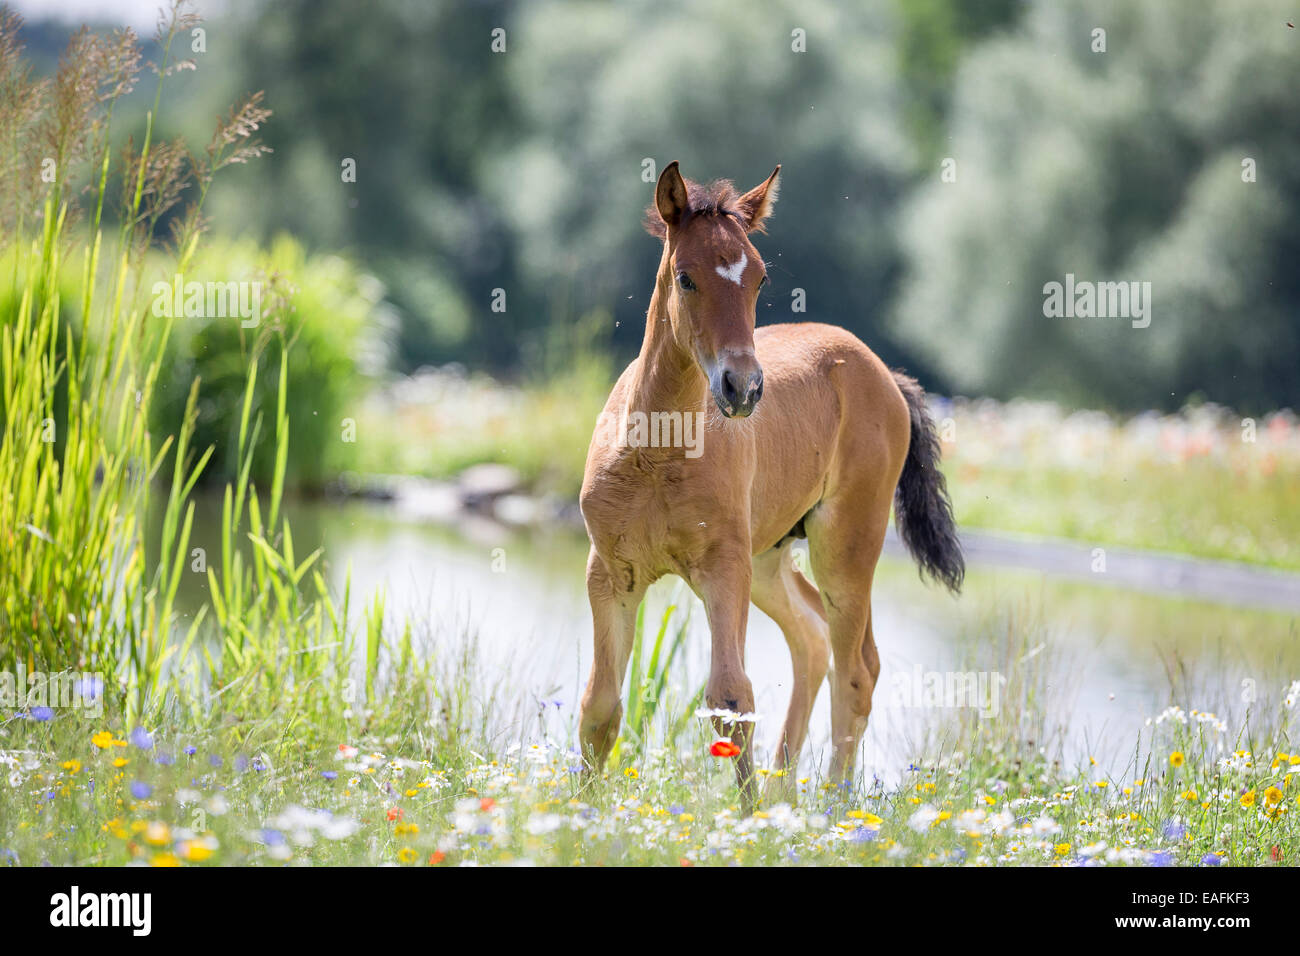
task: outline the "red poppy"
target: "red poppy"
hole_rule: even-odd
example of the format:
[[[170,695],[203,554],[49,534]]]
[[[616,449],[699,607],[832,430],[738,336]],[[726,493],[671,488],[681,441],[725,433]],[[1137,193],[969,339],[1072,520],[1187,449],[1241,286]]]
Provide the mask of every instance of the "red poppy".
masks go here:
[[[485,798],[480,801],[480,810],[483,812],[490,812],[496,805],[496,801],[492,798]]]
[[[679,866],[684,867],[691,867],[694,865],[692,861],[684,857],[679,859]]]
[[[740,754],[741,751],[739,747],[731,741],[726,739],[721,739],[716,741],[711,745],[710,750],[711,755],[715,757],[726,758],[732,758]]]
[[[1282,853],[1280,845],[1272,845],[1270,852],[1270,856],[1273,861],[1281,861],[1282,857]]]
[[[397,807],[391,807],[387,812],[387,818],[389,821],[400,820],[403,818],[403,812],[401,808]]]
[[[431,854],[428,861],[430,865],[438,865],[446,859],[446,854],[442,851],[436,851]]]

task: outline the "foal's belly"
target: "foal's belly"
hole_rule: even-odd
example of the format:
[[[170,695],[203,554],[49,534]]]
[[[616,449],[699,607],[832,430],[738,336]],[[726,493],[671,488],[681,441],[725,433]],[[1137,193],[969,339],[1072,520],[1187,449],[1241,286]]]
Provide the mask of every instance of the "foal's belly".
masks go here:
[[[762,553],[791,533],[802,536],[802,520],[825,494],[834,457],[836,432],[833,403],[830,410],[809,408],[792,415],[785,407],[784,400],[794,395],[780,383],[766,384],[761,404],[772,401],[768,416],[753,415],[755,464],[750,501],[752,553]],[[778,415],[778,403],[783,403]]]
[[[813,323],[768,325],[755,333],[756,354],[764,371],[764,395],[748,423],[753,425],[756,464],[751,501],[751,532],[754,554],[764,551],[792,532],[799,533],[803,517],[852,474],[889,468],[893,444],[906,445],[907,417],[890,371],[860,339],[842,328]]]
[[[764,395],[748,423],[753,429],[755,464],[751,498],[751,535],[754,554],[767,550],[792,532],[802,536],[802,519],[826,494],[837,460],[837,443],[843,414],[837,361],[845,365],[841,352],[815,340],[770,334],[783,328],[775,326],[762,329],[756,337],[756,351],[764,372]]]

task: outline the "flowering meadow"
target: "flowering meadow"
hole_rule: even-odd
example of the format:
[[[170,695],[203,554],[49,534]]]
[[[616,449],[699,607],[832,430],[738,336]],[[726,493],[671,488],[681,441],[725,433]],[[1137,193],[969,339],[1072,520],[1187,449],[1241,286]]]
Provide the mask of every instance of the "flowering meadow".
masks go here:
[[[751,817],[740,812],[726,748],[710,737],[705,719],[676,746],[650,746],[589,780],[569,739],[438,743],[420,730],[421,714],[356,715],[373,727],[334,744],[295,740],[293,728],[252,733],[241,747],[230,730],[188,734],[143,728],[126,729],[41,707],[8,716],[0,730],[0,858],[10,865],[589,865],[744,865],[1155,866],[1288,865],[1300,850],[1300,761],[1289,724],[1300,704],[1299,680],[1286,688],[1270,731],[1232,726],[1212,713],[1170,706],[1139,729],[1135,761],[1119,775],[1106,776],[1092,763],[1067,769],[1040,752],[1011,752],[996,734],[976,732],[965,749],[946,748],[910,765],[894,788],[871,776],[838,788],[812,774],[795,777],[796,801],[765,802]]]
[[[1190,406],[1175,414],[1146,413],[1122,418],[1099,411],[1072,411],[1050,402],[934,399],[930,405],[943,437],[944,467],[959,526],[1069,538],[1108,546],[1144,548],[1300,570],[1300,512],[1293,505],[1300,496],[1300,421],[1289,409],[1250,419],[1213,404]]]

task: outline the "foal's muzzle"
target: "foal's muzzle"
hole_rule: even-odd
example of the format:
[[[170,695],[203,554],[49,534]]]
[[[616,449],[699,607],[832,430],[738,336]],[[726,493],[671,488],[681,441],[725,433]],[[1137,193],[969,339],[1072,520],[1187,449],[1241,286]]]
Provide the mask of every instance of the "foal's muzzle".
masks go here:
[[[719,361],[710,374],[710,387],[716,403],[724,415],[733,418],[744,418],[751,414],[763,394],[763,371],[754,357],[736,357]]]

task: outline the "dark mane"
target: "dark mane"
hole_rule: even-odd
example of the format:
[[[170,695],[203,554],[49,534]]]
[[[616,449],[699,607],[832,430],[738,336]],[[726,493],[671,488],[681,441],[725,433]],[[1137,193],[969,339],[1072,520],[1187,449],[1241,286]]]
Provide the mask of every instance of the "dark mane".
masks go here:
[[[705,185],[684,179],[687,189],[689,208],[683,221],[699,216],[734,216],[743,226],[746,220],[736,204],[739,197],[731,180],[716,180]],[[650,234],[662,239],[666,237],[666,227],[653,200],[646,209],[643,224]]]

